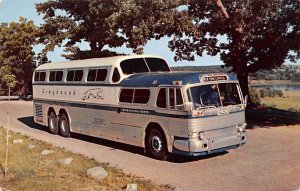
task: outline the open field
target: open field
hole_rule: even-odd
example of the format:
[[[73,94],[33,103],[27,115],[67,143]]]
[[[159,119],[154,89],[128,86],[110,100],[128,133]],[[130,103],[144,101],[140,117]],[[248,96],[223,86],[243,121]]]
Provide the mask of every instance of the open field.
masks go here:
[[[11,137],[9,141],[8,176],[4,178],[4,166],[6,142],[6,131],[4,128],[0,128],[0,181],[0,187],[1,187],[11,190],[20,190],[24,191],[29,190],[80,190],[84,191],[97,190],[122,190],[127,184],[136,183],[139,190],[172,190],[166,186],[158,186],[153,184],[153,183],[134,176],[125,174],[120,170],[105,163],[101,163],[78,154],[72,153],[64,149],[52,146],[48,144],[17,133],[10,132]],[[97,180],[86,175],[86,170],[95,166],[102,166],[108,173],[108,177],[104,180]],[[74,159],[68,166],[61,166],[57,160],[70,157]],[[55,153],[43,156],[39,153],[46,149],[53,151]],[[23,139],[24,142],[20,144],[12,144],[13,139]],[[36,146],[34,149],[28,149],[28,144],[32,144]]]
[[[290,80],[251,80],[249,84],[252,85],[267,84],[271,85],[274,84],[300,84],[300,82],[294,82]]]
[[[293,108],[297,110],[298,111],[300,111],[300,92],[294,92],[284,91],[283,93],[283,97],[266,97],[261,99],[263,104],[274,107],[280,109],[287,110],[291,108]]]

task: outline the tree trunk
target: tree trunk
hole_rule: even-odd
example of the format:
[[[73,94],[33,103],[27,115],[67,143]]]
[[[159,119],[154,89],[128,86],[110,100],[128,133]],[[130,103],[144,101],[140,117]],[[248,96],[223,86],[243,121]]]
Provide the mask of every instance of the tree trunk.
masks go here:
[[[248,79],[248,74],[247,72],[243,72],[241,73],[237,73],[237,77],[239,81],[243,95],[243,96],[248,95],[248,102],[251,103],[252,103],[251,97],[249,95]]]

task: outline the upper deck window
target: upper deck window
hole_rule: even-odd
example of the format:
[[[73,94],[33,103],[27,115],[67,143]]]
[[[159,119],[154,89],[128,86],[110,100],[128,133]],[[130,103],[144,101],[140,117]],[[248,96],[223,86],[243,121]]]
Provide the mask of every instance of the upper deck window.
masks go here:
[[[105,81],[107,74],[107,69],[89,69],[87,81]]]
[[[149,72],[149,70],[143,58],[139,58],[135,59],[129,59],[125,60],[120,63],[121,68],[124,74],[128,75],[129,74],[138,73]]]
[[[46,73],[47,72],[35,72],[34,82],[35,81],[45,81]]]
[[[69,70],[67,74],[67,79],[65,80],[70,81],[81,81],[83,76],[83,70]]]
[[[63,71],[52,71],[50,72],[49,81],[61,81],[63,76]]]
[[[148,103],[150,96],[150,90],[148,89],[122,89],[120,95],[119,101],[122,102],[127,103],[131,103],[144,104]]]
[[[123,72],[123,73],[127,75],[137,73],[155,72],[162,71],[170,71],[170,70],[167,63],[163,59],[157,58],[136,58],[134,59],[128,59],[121,62],[120,65]]]
[[[158,58],[145,58],[146,61],[149,68],[151,72],[166,71],[170,71],[169,67],[165,60]]]

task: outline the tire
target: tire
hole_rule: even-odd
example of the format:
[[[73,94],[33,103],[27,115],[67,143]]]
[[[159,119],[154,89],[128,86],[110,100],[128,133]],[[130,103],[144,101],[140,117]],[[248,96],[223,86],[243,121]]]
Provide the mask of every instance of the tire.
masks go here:
[[[61,114],[59,122],[59,126],[60,134],[65,137],[70,137],[71,133],[70,132],[70,127],[68,118],[66,114]]]
[[[58,122],[56,114],[54,112],[50,112],[49,116],[48,117],[48,126],[50,133],[55,134],[55,135],[58,134],[58,130],[59,130],[58,126]]]
[[[159,160],[166,160],[169,154],[167,148],[167,143],[164,135],[160,130],[156,129],[152,128],[154,129],[150,129],[146,141],[146,152],[153,158]]]

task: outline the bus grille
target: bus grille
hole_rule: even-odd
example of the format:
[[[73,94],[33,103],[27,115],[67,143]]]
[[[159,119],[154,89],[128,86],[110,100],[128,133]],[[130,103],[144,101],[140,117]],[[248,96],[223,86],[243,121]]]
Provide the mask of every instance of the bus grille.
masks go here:
[[[42,109],[42,105],[35,105],[35,116],[38,117],[43,117]]]

